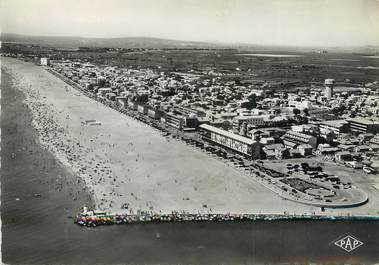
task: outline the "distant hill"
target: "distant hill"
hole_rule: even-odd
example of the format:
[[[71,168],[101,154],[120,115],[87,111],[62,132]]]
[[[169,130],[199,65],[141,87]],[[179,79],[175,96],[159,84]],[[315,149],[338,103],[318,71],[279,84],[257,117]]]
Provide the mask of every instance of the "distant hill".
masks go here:
[[[326,50],[330,52],[379,54],[379,46],[374,46],[370,45],[364,46],[338,47],[307,47],[285,46],[263,45],[257,45],[245,43],[230,43],[228,44],[219,42],[215,43],[190,41],[185,41],[145,37],[133,37],[111,38],[91,38],[81,37],[59,36],[38,36],[4,33],[0,35],[1,42],[31,44],[38,45],[46,47],[63,48],[94,47],[121,48],[229,48],[250,51],[260,51],[264,52],[275,51],[300,52],[315,52],[321,50]]]
[[[69,48],[86,47],[97,47],[120,48],[182,48],[186,47],[201,48],[214,48],[219,47],[219,45],[210,43],[202,42],[184,41],[164,39],[157,38],[141,37],[104,38],[95,38],[75,37],[43,36],[34,36],[14,34],[5,33],[1,35],[0,40],[4,42],[10,42],[28,44],[32,44],[49,47]]]

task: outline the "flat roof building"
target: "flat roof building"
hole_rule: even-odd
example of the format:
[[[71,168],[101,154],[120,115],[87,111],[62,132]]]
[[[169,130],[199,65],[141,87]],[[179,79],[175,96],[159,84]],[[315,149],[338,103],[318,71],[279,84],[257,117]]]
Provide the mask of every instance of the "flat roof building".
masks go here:
[[[163,117],[166,123],[166,124],[179,130],[181,130],[183,127],[183,116],[181,115],[177,115],[173,113],[167,112],[166,112]]]
[[[260,143],[249,138],[238,135],[218,128],[207,124],[203,124],[199,126],[199,127],[202,132],[205,139],[211,142],[233,150],[243,154],[253,159],[260,159],[261,145]]]
[[[349,128],[349,124],[347,121],[343,120],[330,120],[328,121],[324,121],[320,123],[320,133],[323,137],[331,131],[337,136],[342,133],[347,133]]]
[[[372,133],[374,134],[379,133],[379,121],[375,121],[361,118],[353,118],[348,120],[350,129],[351,131],[361,133]]]
[[[283,140],[286,146],[292,148],[293,148],[297,145],[309,144],[314,150],[317,146],[317,138],[313,136],[298,132],[291,131],[287,131],[285,135],[283,136]]]
[[[40,64],[44,66],[46,66],[50,65],[50,59],[45,57],[41,57],[43,58],[40,58]]]

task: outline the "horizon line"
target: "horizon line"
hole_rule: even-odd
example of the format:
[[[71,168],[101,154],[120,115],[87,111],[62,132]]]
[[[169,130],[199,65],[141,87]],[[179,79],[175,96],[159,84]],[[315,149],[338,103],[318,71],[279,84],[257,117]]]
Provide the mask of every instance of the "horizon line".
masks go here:
[[[372,47],[379,48],[379,44],[372,44],[352,45],[348,46],[332,45],[306,45],[284,44],[263,44],[240,42],[228,42],[215,40],[213,41],[187,40],[157,37],[145,36],[136,36],[102,37],[79,36],[71,35],[51,35],[37,34],[39,35],[24,33],[0,32],[0,43],[2,42],[1,37],[6,34],[10,35],[14,35],[32,37],[37,37],[60,38],[70,38],[93,39],[101,39],[105,40],[134,38],[139,39],[137,38],[144,39],[142,38],[149,39],[153,39],[170,41],[183,42],[189,42],[203,44],[211,44],[221,46],[223,45],[228,46],[246,46],[277,47],[300,48],[349,48]]]

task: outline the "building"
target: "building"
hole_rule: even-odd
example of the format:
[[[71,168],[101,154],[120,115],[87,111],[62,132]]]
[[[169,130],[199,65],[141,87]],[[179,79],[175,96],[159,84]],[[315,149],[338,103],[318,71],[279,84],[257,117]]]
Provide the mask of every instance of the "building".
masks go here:
[[[335,80],[333,79],[325,79],[324,85],[325,83],[325,89],[324,93],[326,98],[329,100],[333,97],[333,92]]]
[[[352,132],[363,133],[372,133],[374,134],[379,133],[379,121],[375,121],[361,118],[352,118],[354,119],[349,119],[348,121],[350,129]]]
[[[142,105],[138,104],[137,107],[137,111],[142,114],[146,114],[148,113],[148,109],[146,105]]]
[[[298,148],[299,151],[302,156],[305,156],[312,155],[312,146],[308,144],[301,144],[303,145],[299,145]]]
[[[113,92],[111,88],[107,88],[103,87],[105,88],[99,88],[97,94],[98,97],[105,98],[107,93],[111,93]]]
[[[317,154],[315,155],[333,155],[337,152],[341,150],[337,147],[333,147],[328,144],[320,144],[317,149],[315,153]]]
[[[136,101],[129,99],[128,98],[127,104],[128,108],[129,108],[133,110],[137,110],[137,107],[138,105]]]
[[[374,137],[370,139],[370,143],[377,144],[379,144],[379,135],[375,135]]]
[[[301,150],[295,149],[290,149],[289,151],[291,159],[292,158],[298,158],[302,157],[302,155],[300,151]]]
[[[329,132],[333,132],[336,136],[340,135],[342,133],[347,133],[349,129],[349,124],[347,121],[343,120],[330,120],[328,121],[324,121],[320,123],[320,134],[325,137]]]
[[[314,149],[317,147],[317,138],[313,136],[298,132],[292,131],[287,131],[285,135],[283,137],[283,141],[286,147],[293,148],[294,148],[299,145],[308,144]]]
[[[191,130],[196,130],[199,124],[199,123],[198,119],[196,115],[190,114],[192,115],[187,115],[183,117],[183,126],[186,131]]]
[[[275,139],[272,137],[264,137],[260,139],[260,143],[262,143],[264,145],[268,145],[273,144],[275,143]]]
[[[312,105],[310,101],[306,100],[298,101],[293,100],[288,102],[289,107],[294,108],[296,108],[300,110],[308,109],[312,108]]]
[[[181,106],[177,106],[176,108],[175,106],[175,110],[183,115],[189,115],[187,116],[194,115],[195,115],[199,117],[205,117],[206,115],[206,113],[202,111],[186,107]]]
[[[161,111],[158,110],[153,108],[148,108],[147,115],[148,113],[148,116],[154,119],[160,119],[162,115]]]
[[[227,148],[247,156],[252,159],[260,159],[261,149],[261,144],[258,142],[248,138],[229,132],[207,124],[203,124],[199,126],[199,127],[204,139],[211,142],[216,144]]]
[[[283,158],[283,154],[286,155],[286,152],[283,150],[287,150],[289,149],[285,148],[283,144],[280,143],[278,144],[265,145],[263,148],[262,147],[265,158],[270,160],[273,159],[281,159]]]
[[[343,151],[335,153],[335,160],[340,162],[349,161],[352,159],[352,156],[350,152],[346,151]]]
[[[311,124],[304,124],[300,125],[297,125],[291,126],[291,130],[296,132],[303,133],[315,136],[318,136],[320,133],[320,129],[317,125]]]
[[[183,127],[183,117],[181,115],[177,115],[173,113],[166,112],[164,116],[164,121],[165,119],[166,124],[179,130],[181,130]]]
[[[116,97],[116,101],[122,108],[126,108],[127,104],[127,98],[122,96],[118,96]]]
[[[45,57],[41,57],[43,58],[40,58],[40,64],[44,66],[46,66],[50,65],[50,59]]]
[[[260,127],[265,125],[264,117],[262,116],[238,116],[234,118],[233,123],[233,128],[236,130],[240,130],[242,124],[251,125],[255,126]]]
[[[111,92],[107,93],[106,92],[105,98],[108,100],[114,101],[115,100],[117,95],[115,93]]]

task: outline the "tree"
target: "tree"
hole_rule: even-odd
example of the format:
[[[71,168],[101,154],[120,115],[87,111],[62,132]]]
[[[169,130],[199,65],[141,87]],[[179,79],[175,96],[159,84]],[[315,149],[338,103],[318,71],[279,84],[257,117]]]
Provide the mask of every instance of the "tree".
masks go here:
[[[303,108],[303,112],[305,116],[309,116],[309,111],[306,107],[304,110]]]
[[[247,98],[249,102],[247,105],[247,108],[250,109],[256,108],[257,104],[256,99],[256,94],[252,93],[254,94],[252,94]]]
[[[295,108],[293,110],[293,114],[295,115],[299,115],[301,112],[299,109]]]
[[[342,106],[336,107],[331,110],[333,114],[337,116],[343,113],[344,109],[341,107],[344,107],[344,105],[340,105]]]

